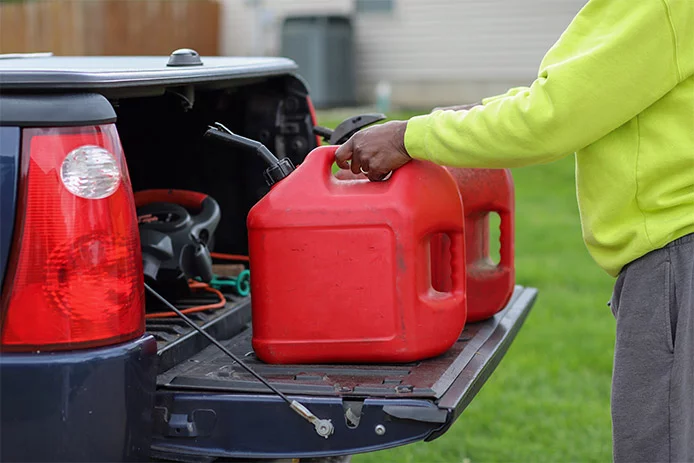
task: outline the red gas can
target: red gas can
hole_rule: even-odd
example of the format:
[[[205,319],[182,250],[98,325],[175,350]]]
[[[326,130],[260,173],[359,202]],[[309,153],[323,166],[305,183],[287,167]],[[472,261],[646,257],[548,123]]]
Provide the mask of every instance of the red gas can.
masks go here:
[[[248,221],[253,323],[253,347],[258,358],[269,363],[382,362],[409,362],[438,355],[450,348],[459,336],[466,320],[463,209],[456,183],[448,170],[430,163],[415,161],[396,171],[388,181],[374,183],[367,180],[338,181],[331,172],[336,146],[316,148],[295,171],[277,185],[249,211]],[[431,274],[430,239],[436,233],[447,233],[451,238],[453,258],[442,265],[449,265],[450,285],[445,293],[433,290]]]
[[[467,321],[472,322],[488,319],[505,307],[513,292],[515,281],[514,254],[514,187],[511,172],[506,169],[479,169],[447,168],[458,184],[465,210],[465,241],[467,286]],[[434,287],[441,291],[448,291],[452,284],[449,268],[451,256],[450,242],[445,235],[436,237],[432,242],[432,249],[434,276]],[[500,249],[500,262],[495,266],[489,255],[489,212],[497,212],[501,218]]]

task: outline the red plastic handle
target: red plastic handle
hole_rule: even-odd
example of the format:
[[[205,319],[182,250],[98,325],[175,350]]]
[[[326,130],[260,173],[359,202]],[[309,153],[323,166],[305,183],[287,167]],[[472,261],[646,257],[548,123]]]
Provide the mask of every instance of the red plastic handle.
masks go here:
[[[491,208],[489,212],[496,212],[500,218],[500,235],[499,239],[500,243],[500,256],[499,263],[495,266],[491,267],[487,265],[489,256],[489,246],[485,245],[485,251],[482,256],[484,263],[481,267],[476,269],[478,275],[483,274],[498,274],[500,269],[510,269],[514,266],[513,216],[512,211],[508,209]],[[487,224],[488,213],[477,220],[485,220],[484,224]],[[468,263],[474,265],[477,261],[474,257],[470,256],[473,260]],[[474,230],[476,227],[468,227],[468,229]]]
[[[335,160],[335,153],[338,147],[335,145],[327,145],[316,148],[310,152],[297,170],[301,169],[302,172],[311,174],[312,175],[320,174],[327,178],[331,175],[332,167]]]
[[[467,291],[467,303],[469,304],[468,321],[474,322],[486,319],[494,315],[506,305],[512,295],[515,275],[514,264],[513,219],[513,213],[512,209],[498,212],[501,219],[500,254],[500,260],[497,266],[491,267],[487,259],[477,260],[470,262],[467,271],[468,284]]]
[[[345,180],[336,178],[333,174],[333,165],[335,161],[335,153],[339,146],[335,145],[321,146],[311,151],[297,170],[298,175],[314,178],[321,178],[327,188],[334,180],[342,181],[366,181],[367,177]],[[381,182],[368,182],[368,184],[375,185],[389,181],[399,175],[398,173],[402,168],[394,172]]]
[[[501,222],[500,225],[500,260],[497,267],[506,268],[513,268],[514,262],[514,243],[513,216],[510,210],[496,212],[499,214]]]
[[[201,210],[203,201],[209,196],[203,193],[184,190],[164,189],[153,189],[140,191],[134,193],[136,207],[141,207],[145,205],[157,202],[164,202],[177,204],[191,210]]]
[[[452,310],[460,307],[465,300],[466,284],[465,247],[464,234],[460,231],[448,233],[450,240],[450,247],[451,285],[450,290],[444,293],[430,290],[426,291],[426,295],[422,298],[425,305],[432,310]],[[467,310],[465,305],[463,310]]]
[[[334,145],[317,147],[309,153],[304,160],[291,175],[301,177],[306,177],[306,181],[315,181],[320,178],[326,186],[329,184],[332,173],[332,166],[335,160],[335,153],[338,147]]]

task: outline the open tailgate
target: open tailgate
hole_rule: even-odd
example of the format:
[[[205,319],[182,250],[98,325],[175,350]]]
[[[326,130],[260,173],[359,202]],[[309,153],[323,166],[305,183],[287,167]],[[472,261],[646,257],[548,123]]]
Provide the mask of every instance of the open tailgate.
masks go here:
[[[537,290],[517,286],[507,307],[492,319],[468,325],[455,345],[441,357],[404,365],[268,365],[256,360],[252,353],[250,323],[250,300],[243,300],[214,320],[200,321],[210,333],[218,332],[220,324],[243,321],[243,328],[222,343],[283,392],[307,406],[317,417],[332,420],[336,432],[328,438],[319,437],[312,426],[297,415],[284,403],[214,346],[210,345],[185,361],[173,362],[184,357],[183,349],[202,341],[191,332],[159,353],[166,369],[158,376],[153,443],[154,455],[198,455],[243,458],[299,458],[341,455],[375,451],[423,440],[433,440],[445,432],[469,404],[500,362],[528,314],[537,296]]]

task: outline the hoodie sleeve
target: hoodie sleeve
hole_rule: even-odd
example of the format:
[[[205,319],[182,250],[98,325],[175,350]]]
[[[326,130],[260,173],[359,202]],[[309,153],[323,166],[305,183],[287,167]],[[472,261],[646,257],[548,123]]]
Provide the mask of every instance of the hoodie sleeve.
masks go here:
[[[603,137],[632,119],[675,87],[681,80],[675,45],[676,39],[665,0],[590,0],[543,59],[538,76],[531,86],[512,89],[508,93],[485,100],[483,105],[467,111],[442,110],[409,119],[405,135],[405,146],[411,156],[444,165],[463,167],[513,167],[550,162],[573,153]]]
[[[500,100],[500,99],[512,96],[528,91],[530,89],[527,87],[516,87],[512,88],[504,94],[494,96],[485,98],[482,100],[482,104],[485,105],[494,101]]]

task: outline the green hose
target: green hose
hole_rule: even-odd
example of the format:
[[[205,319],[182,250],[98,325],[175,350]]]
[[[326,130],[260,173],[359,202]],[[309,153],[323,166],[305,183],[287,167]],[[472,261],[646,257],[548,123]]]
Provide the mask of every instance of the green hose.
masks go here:
[[[238,277],[223,277],[215,274],[209,285],[217,290],[231,289],[238,295],[244,297],[250,295],[250,271],[246,269],[239,274]]]

